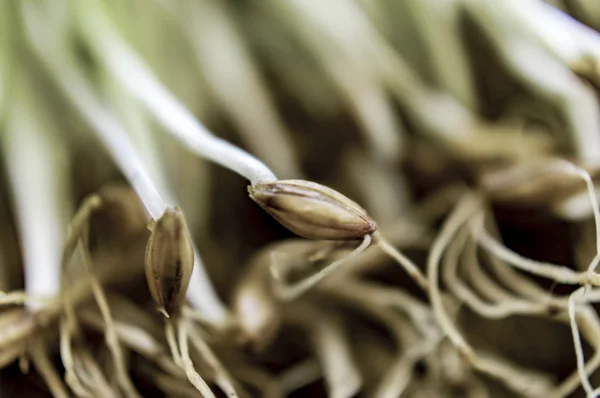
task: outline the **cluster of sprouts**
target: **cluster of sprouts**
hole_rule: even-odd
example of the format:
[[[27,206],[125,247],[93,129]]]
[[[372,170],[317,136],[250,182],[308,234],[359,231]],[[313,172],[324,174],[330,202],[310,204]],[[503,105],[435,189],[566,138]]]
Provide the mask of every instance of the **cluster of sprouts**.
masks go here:
[[[16,363],[24,374],[32,363],[53,397],[143,397],[160,391],[167,397],[284,397],[319,383],[328,397],[349,398],[359,394],[376,397],[565,397],[582,392],[588,398],[600,396],[600,317],[594,305],[600,301],[600,212],[594,179],[600,174],[600,8],[593,1],[491,0],[326,1],[112,0],[0,0],[0,183],[0,239],[0,369]],[[572,369],[561,373],[528,359],[521,362],[472,324],[485,321],[500,325],[516,318],[567,329]],[[497,208],[517,209],[574,226],[581,236],[560,238],[564,248],[574,246],[576,266],[537,259],[509,246]],[[344,113],[361,134],[332,133],[337,153],[311,158],[326,137],[303,132],[282,115],[285,101],[307,120],[328,121]],[[259,240],[242,257],[228,247],[211,250],[209,242],[218,242],[215,220],[238,241]],[[242,204],[252,209],[225,218],[213,208]],[[302,335],[303,353],[286,352],[284,343]],[[211,187],[232,197],[210,198]],[[550,347],[561,338],[549,333]],[[248,222],[252,233],[237,231]],[[268,243],[255,237],[272,233]],[[518,332],[512,343],[522,348]]]

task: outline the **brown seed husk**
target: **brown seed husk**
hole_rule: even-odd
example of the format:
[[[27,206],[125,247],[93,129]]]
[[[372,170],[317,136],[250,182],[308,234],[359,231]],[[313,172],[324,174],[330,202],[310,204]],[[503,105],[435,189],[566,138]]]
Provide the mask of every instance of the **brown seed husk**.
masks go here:
[[[259,184],[249,187],[250,197],[266,211],[288,229],[300,236],[308,239],[327,240],[356,240],[372,233],[377,229],[376,223],[361,206],[333,189],[313,182],[302,180],[280,180],[272,183]]]
[[[149,225],[151,235],[146,249],[145,264],[145,271],[150,291],[159,311],[168,317],[177,313],[184,302],[194,263],[194,252],[191,239],[183,214],[179,208],[168,208],[161,217]]]

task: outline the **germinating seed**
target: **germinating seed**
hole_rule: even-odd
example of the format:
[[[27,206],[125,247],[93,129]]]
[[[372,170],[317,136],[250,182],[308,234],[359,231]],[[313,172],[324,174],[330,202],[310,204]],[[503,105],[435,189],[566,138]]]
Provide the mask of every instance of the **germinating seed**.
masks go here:
[[[184,302],[194,263],[194,253],[191,238],[183,214],[179,208],[168,208],[160,218],[149,225],[151,235],[146,248],[145,265],[145,271],[149,288],[153,298],[159,309],[167,317],[178,312]]]
[[[264,183],[249,187],[250,197],[266,211],[288,229],[300,236],[308,239],[325,240],[357,240],[373,233],[377,228],[375,221],[371,218],[361,206],[333,189],[313,182],[302,180],[281,180],[271,183]]]

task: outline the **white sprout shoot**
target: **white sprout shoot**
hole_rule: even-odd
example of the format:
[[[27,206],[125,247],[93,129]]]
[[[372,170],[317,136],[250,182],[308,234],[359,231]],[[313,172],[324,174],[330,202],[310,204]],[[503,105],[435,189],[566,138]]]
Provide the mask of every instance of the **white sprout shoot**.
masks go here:
[[[38,309],[43,306],[43,300],[50,299],[58,296],[60,292],[60,267],[64,237],[63,220],[67,213],[66,185],[61,176],[66,175],[68,165],[61,157],[61,149],[56,140],[56,132],[51,130],[45,116],[36,102],[32,89],[24,77],[19,76],[15,87],[2,144],[9,180],[11,185],[24,258],[25,290],[26,296],[34,300],[27,300],[26,304],[32,309]]]
[[[167,131],[180,141],[188,148],[201,157],[227,168],[248,179],[252,185],[264,182],[272,182],[277,180],[272,171],[258,159],[241,149],[215,136],[202,124],[194,116],[158,79],[147,65],[127,44],[111,26],[111,22],[100,2],[93,0],[81,5],[79,27],[88,40],[90,46],[104,66],[136,97],[145,104],[155,117],[163,124]]]
[[[31,3],[23,2],[23,11],[29,40],[60,88],[66,96],[92,127],[97,136],[107,148],[115,161],[132,186],[153,219],[158,219],[164,213],[168,206],[159,194],[138,152],[119,122],[104,106],[77,65],[71,54],[61,41],[61,37],[53,37],[47,34],[41,14]],[[207,275],[202,260],[195,250],[195,267],[191,278],[189,292],[190,301],[212,321],[219,323],[225,319],[227,311],[217,295]]]

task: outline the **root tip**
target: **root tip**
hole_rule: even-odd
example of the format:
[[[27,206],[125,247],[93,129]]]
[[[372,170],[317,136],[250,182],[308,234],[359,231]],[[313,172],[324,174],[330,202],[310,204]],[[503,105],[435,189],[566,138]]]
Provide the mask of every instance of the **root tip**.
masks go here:
[[[170,316],[164,307],[160,307],[156,309],[160,312],[165,318],[170,319]]]

